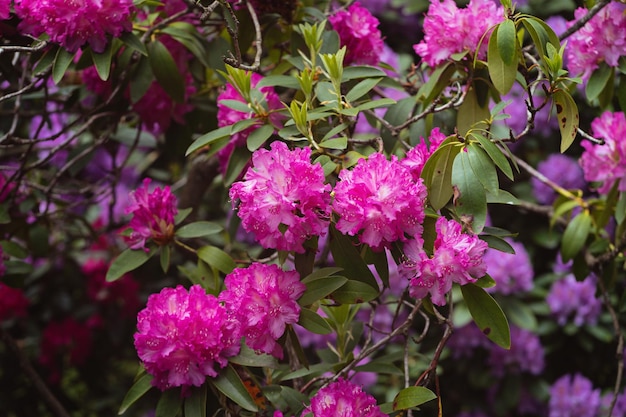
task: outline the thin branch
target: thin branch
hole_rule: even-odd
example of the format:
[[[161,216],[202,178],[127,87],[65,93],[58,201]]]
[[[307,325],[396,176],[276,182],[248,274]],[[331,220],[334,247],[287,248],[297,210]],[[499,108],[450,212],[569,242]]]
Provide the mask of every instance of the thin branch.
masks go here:
[[[586,15],[579,19],[575,23],[559,36],[559,40],[564,40],[579,30],[590,20],[612,1],[610,0],[600,0],[588,11]]]

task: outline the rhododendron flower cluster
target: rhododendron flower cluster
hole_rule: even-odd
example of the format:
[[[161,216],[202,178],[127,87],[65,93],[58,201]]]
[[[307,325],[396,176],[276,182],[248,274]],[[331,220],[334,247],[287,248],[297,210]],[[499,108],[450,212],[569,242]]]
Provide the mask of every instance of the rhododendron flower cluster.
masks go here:
[[[10,14],[10,10],[11,0],[0,0],[0,20],[3,20],[8,18]]]
[[[208,294],[198,285],[194,285],[188,290],[179,285],[175,288],[165,288],[159,293],[150,295],[145,309],[139,312],[137,326],[138,330],[134,336],[135,348],[147,372],[154,376],[152,384],[162,390],[179,386],[201,386],[207,376],[214,377],[219,373],[216,367],[224,368],[227,364],[230,357],[239,353],[240,339],[239,324],[231,320],[226,310],[213,295]]]
[[[537,165],[537,170],[547,178],[565,189],[583,189],[586,183],[583,177],[583,171],[576,160],[568,156],[561,154],[551,154],[548,158]],[[552,204],[558,194],[553,189],[536,178],[532,176],[531,181],[535,197],[540,204]]]
[[[496,286],[486,290],[500,293],[505,295],[512,294],[516,294],[532,290],[534,273],[532,265],[527,252],[523,244],[509,239],[507,241],[515,251],[515,254],[505,253],[498,250],[489,248],[484,255],[484,261],[487,266],[487,273],[496,281]]]
[[[581,144],[585,150],[581,156],[580,163],[584,172],[584,176],[587,181],[600,183],[597,191],[602,194],[608,194],[616,180],[621,180],[618,187],[620,191],[626,191],[626,118],[623,112],[608,112],[603,113],[600,117],[593,120],[591,126],[594,137],[604,139],[605,143],[601,145],[592,143],[588,141],[582,141]]]
[[[219,95],[217,99],[217,118],[219,127],[230,126],[240,121],[255,118],[268,119],[271,124],[275,126],[281,126],[282,115],[276,111],[284,108],[279,97],[272,87],[267,86],[257,89],[262,93],[263,99],[260,103],[255,103],[255,106],[251,106],[233,85],[228,83],[225,88]],[[232,135],[230,141],[227,146],[220,150],[219,154],[222,171],[225,172],[228,160],[235,147],[244,146],[249,135],[262,125],[259,123]],[[249,107],[249,111],[242,111],[226,104],[230,100],[238,101]],[[251,73],[250,85],[253,89],[264,78],[256,73]]]
[[[284,271],[276,265],[269,265],[254,263],[247,268],[238,268],[226,276],[225,281],[226,290],[220,294],[219,299],[225,306],[229,313],[235,317],[240,326],[248,346],[257,351],[267,353],[279,358],[283,357],[282,348],[276,341],[282,336],[287,325],[296,323],[299,319],[300,307],[296,300],[305,292],[306,288],[299,280],[299,274],[295,271]]]
[[[429,157],[434,153],[439,146],[447,137],[441,132],[439,128],[434,128],[431,132],[427,142],[422,138],[418,144],[407,152],[405,158],[400,162],[410,170],[414,180],[417,181],[420,176],[424,166]]]
[[[81,268],[84,275],[88,277],[87,290],[87,296],[94,302],[105,305],[115,305],[119,307],[123,316],[130,317],[134,317],[138,310],[140,305],[138,296],[139,284],[134,280],[130,274],[126,274],[121,278],[112,282],[106,282],[106,274],[109,268],[109,263],[102,259],[90,258],[85,262]]]
[[[450,58],[453,54],[467,51],[471,53],[478,52],[479,58],[485,58],[488,41],[488,34],[482,39],[486,32],[504,19],[504,12],[502,7],[496,6],[496,2],[489,0],[471,0],[465,9],[459,9],[453,0],[433,0],[430,5],[423,24],[424,40],[418,44],[414,45],[414,50],[429,66],[434,67]]]
[[[173,239],[174,231],[174,218],[178,211],[176,207],[177,202],[176,197],[171,193],[169,185],[163,188],[157,187],[151,192],[148,191],[151,179],[147,178],[143,180],[143,186],[130,193],[129,197],[131,204],[126,210],[126,214],[134,214],[129,224],[131,231],[129,236],[125,236],[125,240],[129,243],[132,249],[144,248],[147,252],[146,241],[150,239],[159,245],[166,245]]]
[[[461,225],[454,220],[449,220],[441,216],[437,221],[435,226],[437,237],[434,242],[433,254],[431,258],[424,250],[421,240],[413,240],[406,243],[404,249],[407,260],[400,265],[400,270],[402,274],[410,279],[409,294],[418,299],[424,298],[430,293],[432,302],[437,305],[442,305],[446,304],[445,295],[450,291],[453,282],[462,285],[475,282],[479,278],[485,275],[487,268],[483,256],[488,246],[486,242],[480,240],[477,236],[463,233]]]
[[[356,416],[367,417],[382,417],[387,416],[380,409],[377,404],[375,398],[363,391],[361,387],[339,377],[338,380],[321,389],[312,397],[310,406],[305,409],[305,413],[312,413],[313,417],[352,417]]]
[[[586,324],[592,325],[595,324],[600,313],[602,305],[601,300],[595,297],[596,287],[596,278],[592,274],[582,281],[577,281],[573,274],[569,274],[554,283],[546,299],[552,313],[556,316],[558,324],[563,325],[573,318],[573,322],[577,327]]]
[[[600,389],[594,389],[591,381],[585,377],[579,374],[573,375],[565,375],[558,379],[550,388],[549,413],[549,417],[596,417],[601,404]]]
[[[539,375],[545,368],[544,351],[538,336],[530,331],[513,326],[511,326],[511,348],[507,350],[490,342],[489,347],[490,352],[488,360],[488,364],[492,373],[497,377],[503,377],[507,374],[526,372],[535,375]]]
[[[75,51],[86,43],[96,52],[103,52],[107,43],[107,36],[119,37],[123,31],[130,31],[132,27],[130,17],[133,4],[133,0],[15,0],[14,5],[16,14],[23,20],[18,27],[24,32],[36,36],[46,33],[52,41],[60,44],[71,52]]]
[[[61,378],[61,371],[60,364],[67,363],[71,365],[81,365],[85,363],[92,351],[93,341],[91,331],[88,324],[81,323],[70,317],[60,321],[54,321],[49,323],[44,330],[42,334],[41,341],[39,363],[49,371],[48,379],[53,383],[59,383]],[[68,360],[61,359],[58,357],[66,357],[67,355]]]
[[[361,159],[352,170],[342,170],[333,192],[334,196],[333,208],[339,217],[336,226],[342,233],[354,236],[358,234],[361,242],[367,244],[376,251],[395,241],[406,241],[408,237],[420,236],[423,230],[424,208],[427,191],[421,179],[414,180],[410,171],[394,156],[388,161],[383,154],[375,153],[365,159]]]
[[[626,5],[615,2],[611,2],[583,26],[569,37],[566,48],[566,59],[567,67],[573,75],[580,76],[584,79],[588,79],[593,71],[597,69],[601,62],[605,62],[611,67],[617,67],[619,58],[626,55],[626,16]],[[567,24],[570,26],[587,14],[588,10],[580,6],[574,13],[575,19]]]
[[[341,45],[346,47],[346,54],[344,60],[344,64],[348,65],[354,63],[369,65],[376,65],[380,60],[384,45],[380,30],[378,28],[379,23],[378,19],[371,14],[369,10],[363,7],[359,2],[355,2],[346,9],[343,9],[330,15],[328,19],[333,28],[339,35]]]
[[[272,143],[270,150],[262,149],[255,152],[252,157],[252,167],[247,170],[243,181],[233,184],[230,191],[230,197],[233,201],[233,207],[238,204],[238,215],[242,220],[242,225],[246,231],[254,233],[263,247],[304,253],[303,243],[311,237],[323,235],[328,227],[330,215],[330,185],[324,183],[325,178],[321,165],[310,163],[311,150],[307,147],[290,151],[285,143],[276,141]]]
[[[0,323],[5,320],[17,317],[22,317],[26,316],[28,307],[30,303],[29,300],[21,289],[11,287],[1,282],[0,283]],[[3,252],[0,246],[0,278],[4,273],[5,266],[2,258]]]

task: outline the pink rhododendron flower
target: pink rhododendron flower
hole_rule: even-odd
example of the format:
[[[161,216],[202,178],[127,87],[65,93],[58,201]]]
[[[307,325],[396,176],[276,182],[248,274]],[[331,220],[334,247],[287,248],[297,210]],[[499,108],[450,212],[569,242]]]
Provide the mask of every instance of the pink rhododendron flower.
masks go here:
[[[106,282],[106,274],[109,268],[109,263],[102,259],[90,258],[82,265],[81,270],[88,277],[87,290],[87,295],[89,299],[97,303],[105,305],[115,305],[119,307],[123,316],[128,317],[134,317],[139,309],[140,305],[138,295],[139,286],[138,282],[134,280],[130,274],[126,274],[118,280],[111,282]]]
[[[429,157],[434,153],[439,146],[446,138],[444,134],[440,132],[439,128],[433,128],[427,142],[421,137],[420,143],[407,152],[406,157],[401,162],[401,164],[408,168],[411,172],[413,178],[416,182],[420,176],[424,166]]]
[[[488,35],[482,36],[495,25],[504,20],[504,12],[502,7],[497,6],[493,0],[471,0],[465,9],[459,9],[453,0],[432,0],[423,24],[424,40],[418,44],[414,45],[414,50],[429,66],[433,67],[450,58],[453,54],[466,51],[472,53],[477,52],[480,58],[485,58],[488,42]]]
[[[268,119],[271,124],[277,127],[281,125],[281,121],[283,116],[276,111],[285,108],[272,87],[262,87],[258,89],[262,94],[263,100],[253,106],[246,102],[246,101],[233,85],[227,84],[224,91],[220,93],[217,99],[217,104],[218,110],[217,115],[219,127],[230,126],[240,121],[255,118]],[[246,145],[246,140],[251,133],[260,127],[263,123],[259,123],[252,126],[232,135],[229,144],[218,153],[220,161],[222,172],[226,171],[228,160],[235,147]],[[241,109],[235,109],[225,104],[227,100],[231,100],[238,101],[249,107],[249,111],[241,111]],[[251,73],[251,86],[253,90],[263,77],[256,73]]]
[[[126,214],[134,214],[129,224],[131,231],[130,236],[125,237],[131,248],[136,249],[143,248],[147,251],[145,247],[146,240],[151,239],[159,245],[166,245],[172,240],[174,233],[174,218],[178,211],[176,207],[177,202],[176,197],[171,193],[169,185],[163,188],[157,187],[150,193],[148,190],[151,180],[147,177],[143,182],[143,186],[130,193],[129,198],[131,204],[126,210]]]
[[[262,149],[255,152],[252,157],[252,167],[247,170],[244,181],[233,184],[230,191],[230,196],[235,207],[239,199],[238,215],[242,220],[242,225],[246,231],[253,232],[263,247],[304,253],[303,243],[310,237],[324,235],[329,223],[330,211],[330,185],[326,184],[322,167],[318,164],[310,164],[311,148],[297,148],[292,151],[281,141],[272,142],[270,150]]]
[[[474,282],[479,278],[485,275],[487,268],[483,256],[488,247],[487,243],[481,240],[477,236],[463,233],[461,225],[454,220],[448,220],[444,217],[440,217],[437,221],[435,227],[437,235],[434,244],[432,257],[428,256],[423,247],[421,240],[408,241],[404,248],[405,254],[408,259],[400,265],[400,272],[410,279],[409,294],[419,300],[430,294],[432,302],[437,305],[442,305],[446,303],[445,296],[452,287],[452,283],[457,283],[461,285]]]
[[[103,52],[107,43],[107,36],[118,37],[121,33],[132,29],[130,18],[131,10],[133,6],[132,0],[15,0],[14,4],[16,13],[22,20],[19,26],[20,30],[35,36],[46,33],[53,42],[57,42],[70,51],[74,52],[86,43],[96,52]]]
[[[591,125],[593,136],[604,139],[605,145],[595,144],[588,141],[582,141],[581,145],[585,149],[580,159],[580,163],[584,172],[585,179],[590,182],[599,182],[598,192],[602,194],[608,194],[614,183],[621,179],[619,186],[619,191],[626,191],[626,118],[623,112],[612,113],[607,111],[598,118],[594,119]]]
[[[220,294],[219,300],[224,303],[226,308],[238,321],[248,346],[257,351],[267,353],[279,358],[283,357],[282,347],[276,342],[283,334],[287,325],[295,323],[299,320],[300,307],[296,300],[304,293],[306,286],[299,281],[299,274],[295,271],[284,271],[276,265],[269,265],[254,263],[247,268],[238,268],[226,276],[225,281],[226,290]]]
[[[55,321],[48,324],[42,333],[39,362],[49,371],[49,380],[53,383],[59,383],[61,378],[61,372],[60,365],[64,363],[69,363],[69,365],[81,365],[85,363],[92,351],[92,347],[93,343],[91,331],[87,324],[77,322],[74,318],[69,317],[61,321]],[[67,361],[62,358],[68,357]]]
[[[4,20],[8,18],[10,14],[10,10],[11,0],[0,0],[0,20]]]
[[[344,61],[345,66],[354,63],[369,65],[376,65],[380,60],[381,55],[383,52],[383,42],[380,30],[378,28],[379,23],[378,19],[371,14],[369,10],[363,7],[359,2],[355,2],[345,10],[341,10],[329,16],[328,19],[333,28],[339,35],[341,45],[346,47],[346,53]]]
[[[593,71],[598,68],[600,62],[605,62],[611,67],[617,67],[619,58],[626,55],[626,5],[615,2],[611,2],[581,28],[569,37],[566,48],[566,60],[568,69],[573,75],[580,76],[584,79],[588,79]],[[575,19],[567,24],[570,26],[587,14],[588,10],[582,7],[576,9],[574,13]]]
[[[421,179],[414,180],[409,170],[393,156],[391,160],[387,160],[384,155],[375,152],[366,159],[361,159],[353,170],[342,170],[334,190],[333,208],[339,216],[336,228],[343,233],[354,236],[358,234],[361,242],[367,244],[376,250],[395,241],[406,241],[408,237],[419,236],[423,230],[422,223],[424,219],[424,207],[427,191]]]
[[[137,326],[138,330],[134,336],[134,344],[138,354],[147,372],[154,376],[152,384],[162,390],[179,386],[199,386],[203,384],[207,376],[214,377],[219,374],[215,367],[223,368],[228,364],[228,358],[237,354],[240,347],[240,339],[239,324],[231,320],[225,308],[220,304],[215,296],[208,294],[198,285],[194,285],[188,290],[181,286],[174,288],[165,288],[159,293],[150,295],[145,309],[139,312]]]
[[[312,397],[310,406],[305,409],[305,413],[312,413],[313,417],[382,417],[387,416],[380,409],[377,404],[375,398],[363,391],[361,387],[341,378],[336,381],[321,389]]]
[[[30,303],[29,300],[21,289],[10,287],[5,284],[0,282],[0,322],[15,317],[26,317],[27,309]],[[2,248],[0,246],[0,278],[4,273],[5,264],[4,265]]]

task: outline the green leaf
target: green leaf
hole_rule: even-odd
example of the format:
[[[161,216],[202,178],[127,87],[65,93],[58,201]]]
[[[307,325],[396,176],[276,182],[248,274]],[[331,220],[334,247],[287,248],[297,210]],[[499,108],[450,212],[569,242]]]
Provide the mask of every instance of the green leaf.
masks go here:
[[[486,129],[488,123],[484,122],[490,118],[490,112],[488,106],[481,106],[479,103],[475,88],[471,87],[467,93],[465,99],[459,108],[457,114],[457,128],[460,135],[465,136],[470,129]]]
[[[615,210],[615,217],[616,221],[619,226],[626,218],[626,192],[621,192],[620,196],[617,202]]]
[[[213,267],[226,274],[230,273],[235,269],[236,265],[234,261],[227,253],[220,249],[216,247],[207,245],[202,247],[198,249],[197,254],[200,259],[209,265]]]
[[[512,20],[508,19],[497,26],[497,47],[500,56],[506,65],[517,64],[517,41],[515,24]]]
[[[436,212],[445,206],[453,195],[452,176],[453,162],[462,148],[458,145],[458,141],[452,137],[443,142],[434,153],[428,158],[421,175],[428,190],[428,198],[430,203]]]
[[[548,56],[546,44],[550,43],[558,50],[560,47],[560,43],[554,31],[544,22],[540,19],[533,16],[529,16],[522,19],[521,20],[531,37],[535,46],[539,52],[540,57]]]
[[[122,414],[126,412],[127,409],[149,391],[152,386],[151,382],[153,377],[149,373],[145,373],[139,378],[135,382],[126,394],[119,409],[118,414]]]
[[[207,417],[207,389],[206,385],[199,387],[191,387],[191,395],[184,400],[184,417]]]
[[[593,71],[586,85],[585,90],[587,98],[590,101],[597,99],[605,88],[614,88],[613,83],[608,81],[613,81],[614,70],[605,63],[601,63],[597,69]]]
[[[408,97],[399,101],[395,104],[389,107],[383,119],[393,126],[397,126],[401,124],[411,117],[416,104],[414,97]],[[385,151],[391,152],[397,144],[397,138],[391,134],[389,130],[383,128],[381,132]]]
[[[343,268],[337,267],[324,267],[326,268],[321,268],[313,272],[302,279],[301,282],[306,284],[307,283],[320,278],[325,278],[335,274],[343,270]]]
[[[498,167],[510,180],[514,180],[513,172],[508,160],[501,150],[499,149],[497,145],[484,136],[477,133],[473,133],[472,137],[476,139],[487,153],[491,159]]]
[[[155,413],[155,417],[176,417],[179,412],[181,408],[181,398],[179,389],[170,389],[163,392],[157,404]]]
[[[331,277],[320,278],[306,282],[306,290],[298,301],[301,306],[308,306],[324,298],[345,284],[348,280],[347,278],[339,276],[329,276]]]
[[[254,400],[246,388],[239,375],[231,365],[229,365],[223,369],[218,377],[209,381],[221,392],[240,406],[246,410],[253,412],[257,412],[258,408]]]
[[[395,397],[393,401],[393,411],[406,410],[413,408],[437,398],[437,396],[430,390],[421,386],[412,386],[401,390]]]
[[[106,274],[106,281],[111,282],[120,278],[125,274],[136,269],[148,261],[155,251],[146,252],[141,249],[135,250],[128,248],[118,255],[112,262]]]
[[[67,70],[73,61],[76,53],[71,53],[63,48],[59,48],[56,55],[53,65],[52,74],[54,83],[58,85],[60,81],[61,81]]]
[[[581,251],[585,244],[587,238],[591,229],[592,221],[590,214],[586,211],[583,211],[576,216],[567,226],[562,236],[561,249],[561,256],[564,262],[566,262],[573,258]]]
[[[28,256],[28,251],[24,247],[17,243],[13,241],[9,241],[3,240],[5,241],[0,241],[0,245],[5,255],[8,255],[16,258],[23,259]]]
[[[357,106],[356,108],[358,111],[362,111],[376,108],[387,107],[397,103],[397,101],[389,98],[384,98],[380,99],[374,100],[369,100]]]
[[[308,309],[305,308],[301,310],[299,319],[298,324],[311,332],[315,334],[319,334],[323,335],[332,333],[333,331],[331,327],[325,319],[318,314]]]
[[[573,142],[577,134],[577,130],[579,125],[579,115],[577,105],[569,93],[563,90],[558,90],[554,92],[553,97],[556,107],[557,115],[557,119],[561,135],[561,141],[560,150],[562,153],[566,151]]]
[[[504,311],[506,312],[506,316],[510,318],[511,322],[518,327],[535,332],[537,329],[538,323],[531,307],[527,304],[519,300],[520,299],[509,297],[503,305]]]
[[[223,231],[223,227],[220,225],[212,222],[206,221],[198,221],[183,226],[176,231],[175,236],[179,238],[197,238],[215,234],[219,233]]]
[[[367,66],[349,66],[344,68],[343,72],[342,83],[353,79],[363,78],[378,77],[385,77],[387,74],[378,68]]]
[[[118,37],[124,44],[137,51],[143,55],[148,57],[148,52],[145,46],[137,35],[132,32],[124,32]]]
[[[190,208],[179,209],[179,211],[178,212],[174,218],[174,224],[177,225],[179,224],[186,219],[193,210],[194,209],[190,207]]]
[[[340,138],[335,138],[326,140],[319,143],[319,146],[326,149],[330,149],[343,150],[347,148],[348,140],[347,142],[347,137],[338,137]]]
[[[229,137],[231,133],[232,126],[226,126],[219,128],[205,134],[196,139],[190,147],[186,150],[185,156],[187,156],[193,152],[212,143],[221,139]]]
[[[164,273],[167,273],[169,269],[170,265],[171,251],[171,247],[169,246],[162,246],[160,249],[160,264],[162,269]]]
[[[494,86],[499,93],[503,95],[508,93],[514,84],[517,72],[517,59],[507,63],[504,59],[499,48],[498,32],[494,30],[490,38],[488,45],[488,72]],[[508,20],[504,22],[512,22]]]
[[[500,204],[515,205],[519,205],[520,201],[517,198],[507,191],[499,189],[497,193],[487,193],[487,204]]]
[[[452,76],[456,71],[454,64],[449,62],[441,66],[437,67],[430,76],[427,82],[421,86],[417,93],[417,99],[422,101],[427,104],[431,102],[450,84],[450,80]]]
[[[270,75],[265,77],[264,77],[256,84],[256,88],[260,89],[260,88],[269,86],[273,87],[278,86],[296,90],[300,89],[300,85],[297,78],[292,76],[282,75]]]
[[[100,79],[104,81],[108,80],[110,74],[112,58],[112,43],[109,43],[106,48],[102,53],[98,53],[91,51],[91,54],[93,62]]]
[[[483,149],[475,145],[471,144],[466,147],[468,155],[469,163],[472,169],[486,190],[491,193],[497,193],[499,188],[498,176],[497,175],[494,164]]]
[[[456,191],[454,203],[457,213],[460,217],[466,217],[465,223],[470,224],[473,232],[477,234],[481,232],[486,222],[487,206],[486,193],[484,187],[471,166],[469,152],[461,151],[454,160],[452,172],[452,184]]]
[[[253,350],[248,347],[245,343],[242,343],[240,351],[238,355],[233,357],[228,358],[229,362],[239,365],[249,367],[265,367],[273,369],[278,369],[278,362],[274,356],[266,354],[258,354]]]
[[[461,286],[463,297],[472,316],[475,322],[483,333],[492,341],[498,345],[509,350],[511,346],[510,331],[507,319],[497,302],[483,289],[471,283]]]
[[[156,40],[148,44],[149,60],[152,71],[158,83],[173,100],[179,103],[185,102],[185,92],[186,88],[184,79],[179,70],[172,56],[166,46],[158,40]]]
[[[248,164],[251,158],[251,153],[247,148],[241,147],[236,147],[231,155],[223,181],[226,186],[229,186],[237,180],[243,170]]]
[[[341,304],[358,304],[371,301],[379,296],[379,291],[371,286],[361,281],[353,280],[348,280],[342,287],[332,293],[331,298]]]
[[[342,273],[349,279],[363,282],[368,285],[378,290],[378,285],[371,271],[360,255],[356,248],[350,239],[344,235],[331,225],[330,229],[331,231],[330,249],[337,266],[344,269]]]
[[[480,238],[488,244],[490,248],[501,251],[505,253],[514,254],[515,252],[511,245],[505,240],[499,237],[495,236],[485,235],[481,235]]]
[[[260,148],[265,142],[274,132],[274,126],[267,124],[265,124],[256,129],[249,134],[247,138],[247,147],[250,152],[253,152]]]
[[[352,102],[360,98],[371,91],[381,80],[381,78],[366,78],[354,86],[345,96],[345,98],[348,102]]]
[[[147,58],[140,57],[131,76],[131,80],[129,84],[131,102],[135,103],[141,99],[146,93],[154,81],[154,76],[150,67],[150,64]]]

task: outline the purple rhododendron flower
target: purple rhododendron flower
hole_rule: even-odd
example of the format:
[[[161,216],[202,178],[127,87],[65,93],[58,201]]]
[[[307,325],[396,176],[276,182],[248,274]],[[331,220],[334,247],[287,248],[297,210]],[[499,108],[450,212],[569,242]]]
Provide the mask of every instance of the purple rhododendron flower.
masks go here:
[[[507,350],[492,343],[489,344],[490,353],[488,359],[488,363],[493,374],[498,377],[502,377],[506,374],[525,372],[535,375],[539,375],[543,370],[545,365],[544,356],[544,351],[538,336],[530,331],[513,326],[511,326],[511,348]]]
[[[220,93],[217,99],[217,105],[218,109],[217,116],[219,127],[230,126],[240,121],[255,118],[267,119],[273,125],[277,127],[281,125],[282,115],[276,111],[284,108],[278,96],[272,87],[266,86],[258,89],[262,94],[262,101],[252,106],[247,102],[233,85],[227,84],[223,92]],[[218,153],[222,172],[226,172],[227,163],[235,147],[244,146],[249,135],[263,124],[259,123],[245,129],[232,135],[227,146],[222,149]],[[249,111],[244,111],[225,104],[228,100],[238,101],[249,107]],[[251,88],[255,88],[256,86],[264,77],[256,73],[251,73]]]
[[[592,121],[592,134],[596,137],[604,139],[605,145],[595,144],[588,141],[582,141],[581,144],[585,150],[581,156],[580,161],[584,174],[585,179],[590,182],[599,182],[598,192],[602,194],[608,194],[616,180],[620,180],[619,191],[626,191],[626,118],[623,112],[607,112]]]
[[[515,254],[505,253],[491,248],[487,249],[484,257],[484,261],[487,266],[487,273],[496,281],[496,286],[488,289],[487,291],[500,293],[505,295],[526,292],[532,290],[534,273],[532,265],[527,252],[523,244],[507,238],[507,242],[513,247]]]
[[[573,274],[568,274],[553,284],[546,300],[553,315],[555,315],[559,324],[564,325],[573,317],[573,322],[577,327],[586,324],[592,325],[595,324],[600,313],[602,304],[600,300],[596,298],[596,278],[592,274],[582,281],[577,281]]]
[[[411,172],[413,178],[416,182],[420,176],[424,166],[429,157],[434,153],[439,146],[446,138],[444,134],[440,132],[439,128],[433,128],[427,142],[422,138],[418,144],[407,152],[406,157],[401,162],[402,165],[408,168]]]
[[[311,152],[310,148],[298,148],[290,151],[285,143],[277,141],[272,143],[270,150],[262,149],[255,152],[252,157],[252,167],[247,170],[243,181],[232,184],[230,195],[234,207],[239,199],[238,215],[242,220],[242,225],[246,231],[253,232],[263,247],[304,253],[303,243],[309,238],[325,234],[330,220],[330,185],[324,184],[325,178],[321,164],[311,164],[310,160]]]
[[[432,302],[437,305],[446,305],[445,295],[451,290],[453,281],[461,285],[473,282],[485,275],[487,268],[483,256],[488,247],[487,243],[481,240],[476,236],[462,232],[462,226],[454,220],[448,220],[444,217],[440,217],[437,221],[435,227],[437,235],[434,244],[432,257],[428,256],[424,249],[420,240],[409,241],[404,248],[407,260],[400,265],[400,272],[410,279],[409,293],[413,297],[419,299],[423,298],[430,294]]]
[[[27,309],[30,303],[29,300],[21,289],[10,287],[0,281],[0,323],[5,320],[17,317],[25,317],[27,313]],[[0,278],[5,274],[5,266],[4,264],[2,247],[0,245]]]
[[[365,8],[357,1],[351,5],[345,10],[341,10],[330,15],[328,19],[333,28],[339,35],[341,45],[346,47],[346,53],[344,61],[345,65],[355,64],[375,65],[379,62],[383,51],[383,41],[380,30],[378,28],[379,23],[378,19],[371,14],[369,10]]]
[[[130,17],[133,6],[132,0],[14,0],[15,13],[22,19],[18,29],[35,36],[46,33],[52,41],[60,44],[73,53],[86,43],[96,52],[103,52],[107,43],[107,36],[118,37],[121,33],[132,29]]]
[[[583,170],[575,159],[562,154],[549,154],[547,159],[541,162],[537,166],[537,170],[549,179],[565,189],[581,189],[585,187],[586,183],[583,177]],[[540,204],[552,204],[558,194],[552,188],[546,185],[535,177],[531,177],[531,182],[535,197]]]
[[[131,204],[126,210],[126,214],[134,214],[129,224],[131,231],[130,236],[125,237],[131,248],[136,249],[143,248],[147,251],[149,250],[145,248],[146,240],[151,239],[158,245],[166,245],[172,240],[174,233],[174,218],[178,211],[176,207],[177,202],[176,197],[171,193],[169,185],[163,188],[157,187],[151,192],[148,191],[151,179],[147,178],[143,180],[143,186],[130,193],[129,198]]]
[[[605,62],[611,67],[617,67],[619,58],[626,55],[626,9],[626,5],[615,2],[611,2],[581,28],[568,38],[566,49],[567,66],[572,75],[580,76],[586,80],[590,77],[592,72],[597,68],[601,62]],[[587,14],[588,10],[581,7],[576,9],[574,13],[575,19],[567,24],[570,26]]]
[[[276,265],[269,265],[254,263],[247,268],[237,268],[225,277],[225,284],[226,290],[220,294],[219,299],[240,324],[248,346],[257,351],[271,354],[278,358],[283,358],[282,347],[276,342],[283,334],[287,325],[296,323],[299,319],[300,309],[297,299],[304,293],[306,286],[299,281],[299,274],[295,271],[284,271]]]
[[[339,175],[339,179],[333,191],[334,195],[333,208],[339,216],[336,227],[340,232],[353,236],[358,234],[361,242],[367,244],[375,250],[380,250],[385,246],[396,241],[407,241],[407,236],[412,237],[421,235],[423,229],[424,207],[427,191],[421,179],[414,180],[409,170],[393,156],[389,161],[381,153],[375,153],[364,159],[360,159],[353,170],[342,170]]]
[[[594,389],[590,380],[579,374],[574,375],[565,375],[558,379],[550,388],[549,413],[549,417],[597,417],[601,402],[599,389]]]
[[[380,409],[377,404],[375,398],[363,391],[362,388],[341,378],[336,381],[321,389],[312,397],[310,406],[305,409],[304,413],[312,413],[313,417],[382,417],[386,416]]]
[[[429,66],[434,67],[450,58],[453,54],[466,51],[472,53],[476,52],[482,39],[481,45],[478,54],[480,58],[485,58],[489,36],[484,34],[495,25],[501,22],[504,18],[504,12],[502,7],[498,7],[493,0],[471,0],[465,9],[459,9],[453,0],[432,0],[423,24],[424,38],[420,43],[413,46],[414,50]]]
[[[147,371],[153,376],[152,384],[163,391],[172,387],[185,386],[202,386],[207,376],[214,377],[218,374],[216,367],[224,368],[227,364],[228,358],[237,354],[240,347],[239,323],[232,320],[226,310],[214,296],[206,293],[199,285],[194,285],[188,290],[179,285],[175,288],[163,288],[160,293],[150,295],[145,309],[139,312],[137,326],[138,330],[134,336],[134,342],[138,355]]]

